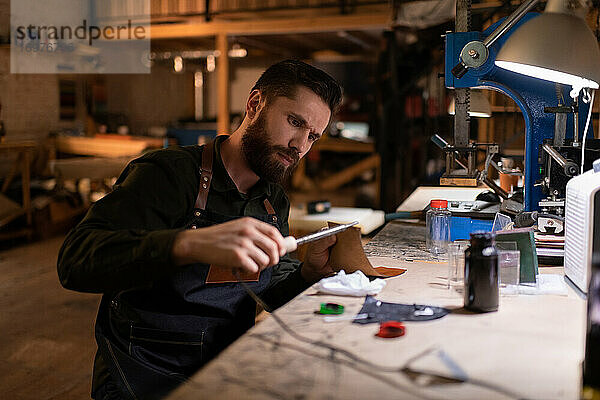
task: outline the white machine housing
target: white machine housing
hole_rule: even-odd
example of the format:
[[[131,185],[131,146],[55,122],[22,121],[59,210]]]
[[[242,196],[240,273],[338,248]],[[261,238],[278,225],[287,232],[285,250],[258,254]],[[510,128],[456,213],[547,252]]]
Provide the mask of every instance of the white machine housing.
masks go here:
[[[566,187],[565,222],[565,241],[564,264],[565,275],[583,292],[587,293],[593,254],[599,254],[600,250],[600,159],[594,162],[594,168],[582,174],[571,179]]]

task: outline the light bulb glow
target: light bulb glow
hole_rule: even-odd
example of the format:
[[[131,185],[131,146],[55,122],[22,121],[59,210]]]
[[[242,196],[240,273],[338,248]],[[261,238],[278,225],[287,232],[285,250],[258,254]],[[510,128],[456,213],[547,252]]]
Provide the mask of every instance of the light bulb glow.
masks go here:
[[[518,73],[548,81],[560,83],[573,86],[573,87],[598,89],[599,85],[597,82],[570,74],[558,71],[540,67],[524,64],[506,61],[495,61],[495,63],[498,67]]]
[[[207,67],[207,71],[209,72],[213,72],[214,71],[216,67],[215,57],[214,55],[210,55],[208,56],[207,57],[206,63]]]
[[[175,72],[181,72],[183,69],[183,58],[180,56],[175,56],[173,62],[174,60],[174,64],[173,67]]]
[[[491,117],[491,114],[486,113],[482,112],[473,111],[469,110],[468,114],[472,117],[479,117],[486,118]],[[452,109],[449,111],[449,115],[455,115],[455,111],[456,110]]]

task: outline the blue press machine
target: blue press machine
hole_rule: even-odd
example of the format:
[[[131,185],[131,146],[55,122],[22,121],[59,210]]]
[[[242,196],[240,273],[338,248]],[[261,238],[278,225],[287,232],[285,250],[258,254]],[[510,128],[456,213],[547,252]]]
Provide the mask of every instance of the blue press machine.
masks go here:
[[[495,66],[494,61],[499,50],[514,31],[522,24],[539,14],[529,12],[521,20],[494,43],[489,50],[489,57],[485,64],[478,68],[470,68],[462,78],[458,79],[451,72],[452,68],[459,62],[459,55],[465,44],[474,40],[482,40],[490,34],[502,21],[496,23],[483,32],[464,32],[450,33],[446,35],[445,72],[445,86],[449,88],[471,88],[492,89],[503,93],[515,101],[522,113],[525,123],[524,199],[524,210],[528,211],[537,210],[539,202],[543,196],[541,189],[533,185],[541,178],[538,161],[538,155],[543,140],[553,138],[554,132],[555,114],[544,112],[544,107],[558,105],[555,83],[518,74]],[[581,93],[579,99],[579,126],[582,132],[590,104],[583,103]],[[569,114],[567,118],[567,139],[573,138],[573,115]],[[569,95],[570,87],[562,85],[563,96],[567,100],[571,99]],[[587,137],[593,137],[591,126]]]

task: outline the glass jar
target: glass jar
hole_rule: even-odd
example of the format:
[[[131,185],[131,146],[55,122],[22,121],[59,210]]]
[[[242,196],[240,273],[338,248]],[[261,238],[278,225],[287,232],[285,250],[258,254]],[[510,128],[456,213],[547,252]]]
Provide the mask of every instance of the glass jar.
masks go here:
[[[429,252],[436,256],[446,256],[448,249],[448,244],[450,240],[450,223],[451,213],[447,208],[448,203],[447,200],[431,200],[429,209],[426,214],[426,227],[427,231],[426,236],[426,245]]]
[[[464,291],[464,305],[466,309],[478,312],[486,312],[497,311],[499,302],[499,288],[498,255],[494,240],[494,235],[490,232],[475,232],[470,235],[471,245],[465,252]]]

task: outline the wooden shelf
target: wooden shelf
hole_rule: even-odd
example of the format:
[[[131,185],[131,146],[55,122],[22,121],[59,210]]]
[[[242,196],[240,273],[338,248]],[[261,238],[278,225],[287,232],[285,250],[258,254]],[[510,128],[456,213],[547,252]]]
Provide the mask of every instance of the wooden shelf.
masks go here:
[[[208,36],[212,37],[220,34],[231,35],[273,35],[291,33],[334,32],[341,30],[358,30],[389,29],[392,25],[391,12],[378,12],[376,13],[310,17],[284,18],[227,22],[187,22],[152,26],[152,40],[163,39],[175,39],[204,37]]]

